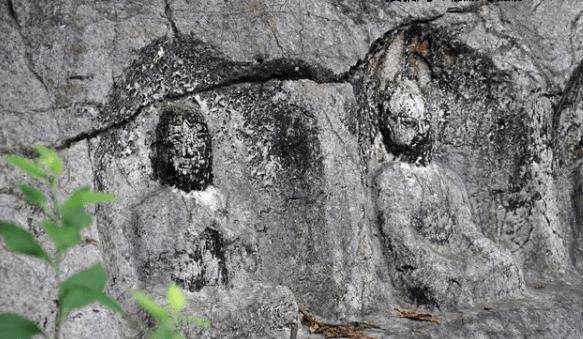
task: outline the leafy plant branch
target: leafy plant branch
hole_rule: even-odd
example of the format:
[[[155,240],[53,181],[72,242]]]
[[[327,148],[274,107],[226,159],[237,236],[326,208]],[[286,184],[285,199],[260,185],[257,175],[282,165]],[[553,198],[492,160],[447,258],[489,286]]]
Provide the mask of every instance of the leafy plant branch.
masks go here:
[[[52,336],[47,335],[37,324],[21,315],[13,313],[0,313],[0,338],[12,338],[27,339],[37,335],[57,339],[61,338],[61,327],[71,312],[97,302],[119,314],[125,313],[118,303],[104,292],[107,280],[107,273],[100,263],[95,264],[76,273],[63,280],[62,276],[61,263],[71,249],[82,242],[82,232],[92,224],[93,219],[86,209],[90,205],[114,202],[116,197],[109,193],[92,191],[87,185],[77,189],[62,202],[59,187],[59,178],[63,170],[63,163],[55,150],[38,145],[34,147],[38,155],[35,159],[30,159],[14,154],[5,157],[6,161],[36,181],[36,187],[23,182],[17,186],[23,199],[29,204],[40,209],[43,218],[40,224],[53,245],[52,251],[46,251],[32,233],[13,222],[0,219],[0,235],[3,239],[6,248],[12,252],[36,258],[52,267],[58,291],[58,301]],[[185,325],[192,325],[205,329],[210,328],[210,322],[207,318],[187,315],[182,312],[187,302],[184,293],[176,284],[168,287],[166,299],[168,306],[164,307],[158,304],[145,292],[135,291],[133,297],[140,307],[156,320],[157,324],[150,337],[154,339],[180,339],[184,338],[179,328]]]
[[[133,297],[141,308],[153,318],[157,323],[155,328],[151,334],[149,339],[185,339],[184,335],[179,331],[179,327],[187,325],[194,325],[203,329],[208,329],[211,325],[210,321],[204,317],[185,315],[183,311],[186,305],[186,298],[183,291],[177,286],[173,284],[168,287],[166,294],[166,307],[162,306],[154,301],[154,299],[147,294],[141,291],[137,291],[133,292]]]
[[[103,266],[99,263],[78,272],[63,280],[61,276],[61,263],[71,248],[79,244],[82,239],[81,232],[92,224],[93,219],[86,209],[88,205],[112,202],[116,199],[112,194],[92,191],[89,187],[82,187],[77,189],[63,201],[60,200],[59,179],[63,169],[63,162],[55,151],[39,145],[35,147],[38,157],[29,159],[14,154],[6,156],[5,161],[22,171],[29,177],[36,180],[38,188],[25,183],[17,185],[24,200],[31,205],[41,209],[43,217],[41,225],[48,237],[52,241],[54,249],[50,254],[41,245],[30,232],[13,222],[0,219],[0,233],[8,250],[39,259],[52,267],[58,290],[58,302],[52,338],[59,339],[62,325],[72,311],[97,302],[118,313],[124,313],[119,304],[104,292],[108,276]],[[1,313],[0,318],[0,338],[29,338],[35,335],[50,337],[33,322],[20,315],[12,313]]]

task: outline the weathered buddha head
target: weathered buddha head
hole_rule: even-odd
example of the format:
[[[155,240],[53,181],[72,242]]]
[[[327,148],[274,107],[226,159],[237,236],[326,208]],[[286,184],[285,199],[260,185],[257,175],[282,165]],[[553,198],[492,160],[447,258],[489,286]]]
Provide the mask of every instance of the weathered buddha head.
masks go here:
[[[176,105],[168,105],[163,109],[156,132],[157,141],[155,146],[156,154],[152,161],[155,175],[162,183],[176,187],[185,191],[204,190],[212,181],[212,168],[211,141],[207,126],[201,112]]]
[[[381,106],[381,110],[379,120],[380,127],[385,143],[393,154],[403,157],[404,160],[421,164],[427,163],[430,159],[430,117],[425,99],[421,91],[416,82],[409,80],[400,80],[395,83],[388,86]]]

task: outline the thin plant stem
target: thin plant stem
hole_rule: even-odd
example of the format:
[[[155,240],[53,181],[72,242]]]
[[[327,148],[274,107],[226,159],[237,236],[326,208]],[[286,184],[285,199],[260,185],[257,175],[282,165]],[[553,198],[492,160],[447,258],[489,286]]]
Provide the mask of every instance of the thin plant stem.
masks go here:
[[[52,205],[52,212],[49,217],[54,219],[55,222],[60,225],[61,217],[59,209],[58,186],[58,179],[54,176],[50,181],[50,193]],[[55,275],[55,279],[57,291],[59,290],[61,272],[60,267],[63,257],[62,253],[58,250],[56,250],[55,258],[53,263],[53,267]],[[60,310],[59,299],[56,308],[56,313],[54,331],[54,339],[59,339],[62,317]]]

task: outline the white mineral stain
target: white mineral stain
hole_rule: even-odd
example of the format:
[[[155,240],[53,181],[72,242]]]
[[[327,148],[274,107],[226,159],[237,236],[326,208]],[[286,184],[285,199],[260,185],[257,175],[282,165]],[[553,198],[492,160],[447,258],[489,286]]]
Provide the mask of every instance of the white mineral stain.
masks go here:
[[[184,198],[193,199],[200,205],[209,208],[212,212],[216,211],[220,209],[224,209],[224,199],[220,191],[213,186],[208,186],[205,190],[199,191],[192,191],[188,193],[174,187],[172,192],[181,194]]]

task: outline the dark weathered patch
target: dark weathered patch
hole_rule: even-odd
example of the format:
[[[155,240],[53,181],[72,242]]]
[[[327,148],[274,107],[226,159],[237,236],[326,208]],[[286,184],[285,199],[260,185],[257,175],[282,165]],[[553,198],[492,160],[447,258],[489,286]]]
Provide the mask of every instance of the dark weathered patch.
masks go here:
[[[429,287],[422,285],[410,284],[412,285],[407,286],[407,292],[409,299],[416,303],[418,305],[422,305],[432,307],[439,307],[439,306],[432,293]]]
[[[498,70],[490,58],[457,41],[453,35],[446,31],[428,24],[420,24],[397,30],[387,35],[376,43],[374,48],[353,75],[352,81],[359,104],[359,126],[355,129],[360,133],[362,143],[370,145],[375,135],[381,131],[387,149],[402,160],[422,165],[430,162],[434,154],[442,152],[443,145],[467,146],[489,152],[518,154],[525,150],[526,132],[523,109],[516,103],[518,90],[509,80],[507,74]],[[426,102],[426,109],[413,115],[406,106],[399,110],[390,104],[398,91],[407,81],[419,88],[419,100]],[[403,47],[396,79],[381,79],[381,64],[385,57],[386,50],[400,35],[403,39]],[[400,129],[408,132],[417,131],[416,135],[405,142],[396,137]]]
[[[204,117],[196,109],[183,107],[176,105],[166,105],[162,110],[159,122],[156,131],[156,141],[152,146],[153,150],[152,165],[155,177],[163,184],[176,187],[187,192],[194,190],[203,190],[212,183],[212,159],[211,138]]]
[[[255,183],[263,189],[276,190],[291,199],[311,199],[321,188],[323,173],[319,135],[315,114],[306,108],[290,102],[279,82],[274,81],[263,84],[253,84],[234,86],[221,91],[224,105],[243,114],[244,121],[239,136],[247,146],[247,157],[252,177]]]
[[[197,291],[205,286],[212,285],[225,285],[228,281],[228,274],[225,262],[224,244],[222,234],[215,230],[207,228],[198,236],[197,259],[201,262],[200,269],[200,273],[195,276],[185,277],[180,274],[173,274],[172,279],[188,290],[193,291]],[[216,260],[215,264],[207,263],[204,258],[207,254]]]
[[[420,208],[412,218],[412,228],[432,243],[442,245],[448,242],[454,231],[455,217],[451,216],[449,209],[443,207],[446,206],[439,206],[443,208],[438,208],[434,207]]]
[[[581,61],[571,75],[560,100],[556,106],[553,113],[552,127],[553,173],[557,181],[571,182],[572,188],[569,198],[574,212],[566,221],[571,224],[572,229],[571,252],[571,259],[580,272],[583,272],[583,168],[581,160],[583,156],[583,120],[581,113],[583,106],[583,61]]]
[[[189,291],[197,291],[201,289],[205,286],[215,286],[228,284],[228,272],[226,268],[223,235],[217,231],[207,227],[202,233],[192,239],[190,248],[174,249],[160,253],[157,257],[148,259],[143,266],[141,271],[143,279],[147,280],[152,278],[161,274],[169,275],[170,279]]]
[[[561,98],[554,110],[552,120],[552,145],[554,152],[554,159],[553,168],[559,173],[571,166],[583,157],[583,130],[581,127],[583,123],[580,112],[583,108],[583,61],[581,61],[571,75]]]
[[[125,123],[138,113],[141,108],[166,99],[182,98],[190,94],[240,83],[259,83],[274,79],[286,80],[309,79],[317,82],[340,81],[329,69],[310,64],[302,60],[293,58],[280,58],[258,64],[247,62],[237,62],[230,60],[214,47],[190,36],[181,35],[172,39],[162,38],[141,49],[139,55],[124,72],[124,77],[116,81],[107,106],[103,111],[100,124],[114,126]]]

